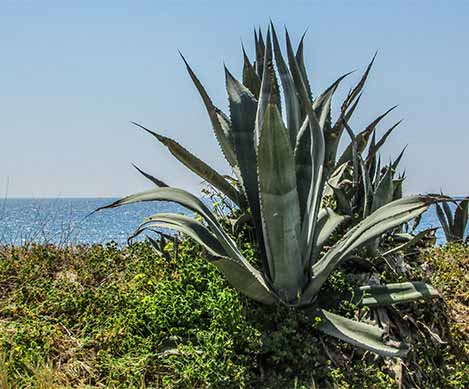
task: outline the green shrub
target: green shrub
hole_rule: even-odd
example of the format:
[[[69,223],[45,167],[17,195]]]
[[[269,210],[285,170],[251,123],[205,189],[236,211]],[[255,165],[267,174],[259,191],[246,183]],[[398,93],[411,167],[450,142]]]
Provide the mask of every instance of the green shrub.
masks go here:
[[[111,245],[61,249],[51,246],[6,247],[0,249],[0,387],[100,387],[237,388],[324,388],[392,388],[397,387],[393,361],[355,351],[352,347],[321,335],[301,313],[290,308],[263,306],[245,298],[227,285],[214,266],[205,261],[199,248],[186,240],[180,244],[177,259],[168,261],[156,255],[148,244],[140,244],[124,249]],[[459,244],[426,252],[415,264],[415,276],[426,278],[440,288],[445,300],[396,310],[415,319],[420,328],[412,330],[418,341],[412,342],[416,347],[405,361],[404,378],[411,388],[414,380],[420,387],[465,388],[469,377],[467,350],[467,270],[469,249]],[[331,277],[325,288],[331,295],[345,291],[353,286],[351,279],[338,272]],[[357,307],[343,304],[335,307],[332,300],[330,309],[350,317],[356,313]],[[449,344],[437,345],[429,334],[419,337],[425,325]]]

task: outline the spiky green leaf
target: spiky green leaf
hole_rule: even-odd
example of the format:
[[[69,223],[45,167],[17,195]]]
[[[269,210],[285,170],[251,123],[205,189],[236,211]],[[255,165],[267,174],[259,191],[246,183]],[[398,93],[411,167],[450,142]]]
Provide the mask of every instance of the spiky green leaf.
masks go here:
[[[134,124],[152,135],[165,146],[166,146],[171,153],[175,157],[188,168],[200,177],[229,197],[235,204],[242,204],[243,200],[243,195],[219,173],[186,149],[177,142],[170,138],[163,136],[136,123],[132,122]]]
[[[365,149],[368,143],[369,138],[374,131],[381,120],[398,106],[393,106],[384,113],[371,122],[365,129],[356,135],[357,148],[359,153],[362,153]],[[347,161],[352,159],[352,143],[350,143],[344,151],[342,155],[339,159],[337,163],[339,165]]]
[[[296,51],[295,58],[302,76],[307,92],[308,96],[310,100],[313,100],[313,96],[311,87],[308,78],[304,57],[304,39],[306,35],[306,30],[302,35]]]
[[[256,72],[255,67],[251,63],[245,51],[244,47],[242,48],[243,54],[243,62],[244,60],[243,69],[243,83],[251,92],[258,99],[260,93],[261,81]]]
[[[221,111],[213,105],[212,101],[202,84],[182,54],[180,54],[186,66],[188,72],[195,86],[201,97],[210,119],[214,133],[224,156],[230,165],[234,168],[236,168],[237,164],[230,132],[230,126],[226,126],[221,120],[220,115]]]
[[[383,134],[383,135],[374,145],[370,146],[368,154],[366,160],[368,166],[371,162],[373,157],[377,154],[380,149],[385,143],[390,134],[392,133],[394,129],[398,127],[402,121],[403,120],[401,120],[396,123]]]
[[[275,30],[271,23],[275,59],[279,73],[284,93],[287,124],[290,136],[290,140],[292,147],[295,146],[298,132],[300,128],[300,108],[294,82],[289,69],[283,57]]]
[[[344,101],[342,105],[342,112],[346,111],[349,106],[360,94],[365,84],[377,55],[377,52],[376,52],[361,78],[357,84],[352,90]]]

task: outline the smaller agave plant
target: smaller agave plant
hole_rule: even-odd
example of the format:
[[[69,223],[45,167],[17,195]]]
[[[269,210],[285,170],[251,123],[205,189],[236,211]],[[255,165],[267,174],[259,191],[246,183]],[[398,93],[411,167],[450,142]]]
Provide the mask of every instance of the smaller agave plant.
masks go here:
[[[355,136],[346,122],[346,127],[353,138],[351,145],[356,150],[349,158],[345,156],[348,147],[340,159],[341,162],[334,171],[328,181],[327,195],[332,195],[337,203],[337,208],[340,212],[351,216],[356,215],[357,220],[363,219],[382,206],[402,197],[402,185],[406,174],[396,175],[396,171],[405,150],[401,152],[395,161],[381,168],[381,161],[376,152],[382,145],[376,144],[374,131],[366,159],[361,154],[364,150],[357,145],[361,142],[363,132]]]
[[[372,240],[422,214],[437,200],[430,196],[415,196],[400,198],[377,207],[325,251],[325,244],[336,230],[348,217],[322,205],[325,182],[335,163],[339,133],[344,129],[343,120],[349,111],[344,110],[336,125],[331,125],[331,98],[342,77],[317,98],[313,99],[307,78],[303,57],[303,39],[295,54],[287,31],[286,36],[288,63],[284,60],[275,30],[271,24],[265,42],[260,32],[256,37],[256,62],[252,65],[244,52],[243,82],[238,81],[225,67],[226,83],[230,112],[229,117],[214,106],[200,82],[186,62],[189,73],[203,99],[221,148],[237,179],[235,185],[174,141],[145,128],[168,148],[179,160],[222,192],[251,217],[256,235],[261,267],[256,269],[244,256],[231,235],[203,201],[184,190],[172,187],[145,173],[158,188],[126,197],[100,209],[111,208],[142,201],[168,201],[178,203],[199,216],[195,217],[171,213],[159,213],[145,219],[136,231],[135,235],[161,228],[171,229],[187,235],[206,249],[208,260],[219,269],[231,285],[250,298],[265,304],[280,304],[304,310],[322,332],[384,356],[404,356],[409,349],[405,344],[385,341],[382,328],[333,314],[319,306],[318,298],[327,279],[345,261]],[[357,287],[354,300],[358,305],[376,307],[438,296],[437,290],[422,282],[406,282],[394,284]],[[348,97],[348,105],[358,96],[356,87]],[[282,101],[285,101],[285,123],[282,117]],[[277,83],[279,78],[282,86],[283,96]]]
[[[459,202],[453,198],[447,197],[448,201],[442,202],[442,204],[436,204],[436,212],[444,232],[447,242],[463,242],[468,221],[469,196]],[[454,215],[448,203],[453,203],[456,207]]]
[[[400,153],[394,161],[390,162],[388,166],[381,167],[381,159],[378,153],[388,138],[401,122],[399,121],[386,130],[377,141],[376,136],[377,132],[376,127],[387,115],[398,106],[393,106],[374,120],[362,131],[355,135],[342,114],[343,126],[351,137],[351,141],[337,160],[333,171],[328,180],[328,184],[324,192],[325,201],[335,200],[335,211],[350,216],[348,224],[355,225],[381,207],[393,201],[403,197],[403,183],[405,179],[405,172],[401,174],[396,174],[400,162],[404,154],[406,146]],[[407,252],[422,241],[431,242],[436,228],[429,228],[416,233],[414,228],[411,232],[403,232],[404,228],[407,231],[409,226],[398,227],[384,235],[368,242],[365,246],[367,254],[373,257],[381,257],[398,252]],[[374,61],[374,57],[362,79],[365,80]],[[368,146],[368,151],[365,156],[365,151]]]
[[[339,159],[333,172],[328,181],[328,186],[325,190],[325,195],[335,200],[336,204],[336,211],[350,216],[350,224],[356,224],[381,207],[393,201],[402,198],[402,188],[405,174],[396,175],[396,171],[404,153],[405,148],[392,163],[382,168],[378,152],[392,131],[398,126],[399,122],[393,126],[376,142],[376,125],[390,112],[396,107],[393,107],[377,118],[361,132],[355,135],[346,121],[344,125],[352,140]],[[374,256],[378,255],[379,238],[368,243],[368,252]],[[368,152],[365,158],[364,151],[369,142]],[[371,142],[368,141],[372,133]]]

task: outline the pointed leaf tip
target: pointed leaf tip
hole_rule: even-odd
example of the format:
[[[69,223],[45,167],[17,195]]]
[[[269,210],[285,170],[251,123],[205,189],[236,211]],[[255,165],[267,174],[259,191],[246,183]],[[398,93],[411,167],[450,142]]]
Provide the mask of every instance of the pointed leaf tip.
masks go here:
[[[154,136],[161,142],[164,143],[168,138],[157,133],[135,122],[131,121],[130,123],[140,128]]]
[[[178,52],[181,58],[187,67],[188,66],[189,66],[187,61],[181,51],[178,49]]]
[[[170,187],[166,183],[151,175],[145,172],[136,165],[137,164],[131,163],[134,168],[141,174],[146,178],[155,184],[156,186],[161,187]]]

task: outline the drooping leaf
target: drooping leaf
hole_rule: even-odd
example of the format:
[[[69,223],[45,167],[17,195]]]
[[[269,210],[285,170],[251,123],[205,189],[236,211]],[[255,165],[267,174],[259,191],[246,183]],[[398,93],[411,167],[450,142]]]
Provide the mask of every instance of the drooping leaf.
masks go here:
[[[159,213],[146,218],[134,233],[134,237],[138,236],[147,229],[160,228],[168,228],[185,234],[202,246],[212,255],[216,257],[226,257],[227,254],[223,247],[213,234],[209,230],[208,228],[193,218],[185,215],[170,213]]]
[[[422,299],[428,299],[439,296],[438,290],[423,282],[405,282],[403,283],[396,283],[384,285],[372,285],[362,286],[356,289],[354,298],[354,302],[357,304],[369,306],[382,306],[391,305],[409,302]]]
[[[232,239],[226,234],[213,214],[201,200],[188,192],[178,188],[159,188],[144,192],[139,193],[125,197],[105,206],[98,208],[95,212],[105,209],[117,207],[138,202],[155,201],[169,201],[179,204],[188,209],[201,215],[207,224],[210,230],[216,238],[232,261],[233,260],[250,273],[265,290],[270,290],[262,274],[257,270],[245,259]]]
[[[231,285],[254,300],[267,304],[273,304],[276,300],[274,295],[267,289],[263,283],[259,282],[258,278],[242,264],[227,256],[222,246],[211,232],[204,226],[192,218],[184,215],[172,214],[158,214],[147,218],[137,231],[136,235],[148,228],[166,228],[175,230],[184,233],[203,246],[214,257],[209,259],[222,273]]]
[[[188,192],[179,188],[166,187],[162,188],[158,188],[143,192],[127,196],[112,203],[94,210],[96,212],[104,209],[108,209],[139,202],[158,201],[168,201],[176,203],[202,216],[207,223],[210,229],[220,242],[227,253],[235,258],[238,257],[239,251],[233,241],[223,230],[216,218],[203,202],[195,196]]]
[[[229,256],[235,258],[241,262],[245,261],[232,239],[226,234],[213,214],[201,200],[188,192],[178,188],[167,187],[163,188],[159,188],[139,193],[125,197],[105,206],[98,208],[95,212],[105,209],[117,207],[138,202],[155,201],[168,201],[177,203],[188,209],[201,215],[207,223],[211,231],[217,238]]]
[[[320,331],[358,347],[368,350],[385,357],[403,357],[408,353],[409,349],[405,344],[400,343],[396,346],[384,343],[384,331],[378,327],[349,319],[329,312],[325,310],[319,310],[319,315],[321,322],[318,327]]]
[[[267,287],[264,281],[260,282],[257,276],[256,277],[242,265],[226,258],[218,258],[212,262],[222,273],[229,283],[241,292],[254,300],[270,305],[278,301],[273,292],[269,289]]]

